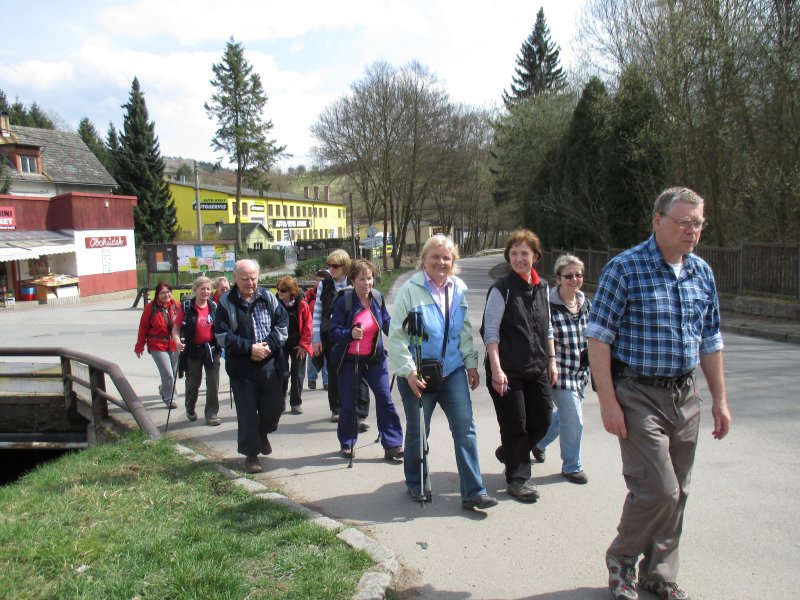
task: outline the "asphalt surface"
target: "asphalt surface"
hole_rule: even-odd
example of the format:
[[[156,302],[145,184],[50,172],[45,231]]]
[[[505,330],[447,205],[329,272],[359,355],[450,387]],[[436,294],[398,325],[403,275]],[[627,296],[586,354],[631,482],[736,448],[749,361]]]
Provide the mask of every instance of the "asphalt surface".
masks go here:
[[[445,417],[437,408],[432,421],[430,465],[434,500],[422,508],[406,495],[401,464],[388,464],[376,439],[374,414],[369,417],[373,427],[359,438],[353,469],[339,456],[334,424],[330,423],[326,391],[305,390],[302,416],[284,414],[277,432],[270,436],[274,453],[261,459],[265,472],[257,479],[319,512],[354,525],[395,552],[403,568],[392,584],[399,598],[588,600],[608,598],[604,552],[614,535],[625,493],[617,440],[602,429],[595,393],[588,391],[584,406],[584,465],[591,482],[582,487],[561,478],[558,442],[549,448],[546,463],[534,465],[533,476],[542,496],[536,504],[521,504],[506,494],[502,467],[492,454],[499,441],[498,425],[481,370],[481,386],[472,394],[484,484],[501,503],[485,512],[461,509],[453,448]],[[728,398],[733,416],[732,432],[721,442],[711,439],[710,401],[704,404],[700,438],[681,546],[682,563],[679,582],[696,599],[796,598],[800,583],[800,519],[796,518],[800,495],[800,438],[796,432],[800,417],[797,388],[800,346],[774,339],[800,341],[800,324],[723,313]],[[131,308],[131,299],[58,307],[24,306],[0,311],[1,342],[7,346],[60,346],[85,351],[118,363],[162,430],[168,416],[157,396],[158,377],[154,362],[146,355],[140,360],[132,353],[142,308]],[[241,470],[241,458],[236,452],[236,417],[230,406],[227,375],[221,375],[222,427],[187,422],[182,408],[170,413],[169,437],[186,442],[226,466]],[[499,256],[460,260],[467,286],[476,345],[484,352],[477,330],[490,280],[488,272]],[[702,397],[709,398],[701,375],[698,385]],[[395,390],[395,401],[402,418],[402,405]],[[642,599],[656,598],[642,591]]]

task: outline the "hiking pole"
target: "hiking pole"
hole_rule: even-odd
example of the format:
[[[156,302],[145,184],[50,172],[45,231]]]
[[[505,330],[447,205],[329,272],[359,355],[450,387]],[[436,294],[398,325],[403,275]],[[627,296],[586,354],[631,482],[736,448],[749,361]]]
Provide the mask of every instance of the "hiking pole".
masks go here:
[[[356,350],[354,374],[353,414],[352,443],[348,468],[352,468],[355,448],[355,443],[357,432],[358,420],[357,405],[357,401],[359,390],[359,368],[360,346],[360,338],[356,340]],[[355,324],[354,328],[361,328],[359,324]]]
[[[172,407],[173,399],[175,395],[175,391],[177,383],[177,374],[179,366],[180,359],[178,354],[178,360],[175,361],[175,365],[172,372],[173,376],[173,384],[171,394],[168,403],[168,414],[165,426],[165,434],[167,433],[169,424]],[[170,354],[168,350],[168,355]]]
[[[423,499],[419,502],[422,508],[426,502],[431,502],[432,498],[430,491],[426,492],[425,487],[425,470],[427,459],[428,448],[424,415],[424,408],[422,392],[421,391],[418,399],[419,417],[420,459],[420,497]],[[410,312],[411,322],[410,328],[413,332],[412,340],[414,345],[415,359],[417,370],[417,377],[421,380],[422,345],[423,337],[423,326],[422,315],[421,310],[417,309]]]

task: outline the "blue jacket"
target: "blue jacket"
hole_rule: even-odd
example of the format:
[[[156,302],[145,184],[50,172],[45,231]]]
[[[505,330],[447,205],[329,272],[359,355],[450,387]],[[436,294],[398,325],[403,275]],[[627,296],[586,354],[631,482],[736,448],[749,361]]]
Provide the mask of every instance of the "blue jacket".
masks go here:
[[[336,301],[333,312],[331,316],[329,334],[331,343],[335,345],[330,352],[334,366],[338,372],[347,353],[348,346],[352,340],[351,333],[355,316],[366,309],[354,291],[350,290],[345,293],[352,293],[352,303],[350,313],[346,312],[346,299],[344,294]],[[385,303],[377,300],[373,295],[373,300],[370,304],[370,310],[379,330],[388,336],[391,318],[385,307]],[[371,362],[385,360],[386,353],[383,342],[383,337],[380,333],[376,337],[368,359]]]
[[[424,326],[429,338],[422,343],[422,359],[440,359],[445,326],[445,319],[427,286],[424,273],[417,272],[399,289],[393,303],[389,339],[389,369],[400,377],[406,377],[416,369],[412,349],[412,343],[408,335],[403,329],[403,323],[411,309],[419,308],[422,312]],[[446,376],[460,368],[478,368],[478,353],[473,344],[472,326],[469,316],[466,295],[467,287],[459,277],[449,276],[454,283],[448,338],[442,373]]]

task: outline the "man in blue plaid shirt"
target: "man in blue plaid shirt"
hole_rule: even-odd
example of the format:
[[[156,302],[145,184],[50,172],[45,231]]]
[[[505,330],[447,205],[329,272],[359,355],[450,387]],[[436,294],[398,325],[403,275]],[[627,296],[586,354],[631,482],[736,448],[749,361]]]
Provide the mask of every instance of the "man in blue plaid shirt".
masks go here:
[[[618,600],[636,599],[636,562],[642,557],[638,567],[638,586],[656,594],[663,600],[688,600],[689,596],[676,584],[679,541],[699,430],[700,400],[696,393],[693,372],[699,362],[712,396],[713,437],[721,440],[729,431],[731,419],[727,403],[723,372],[722,341],[719,329],[719,306],[713,274],[706,262],[692,253],[705,226],[703,199],[689,188],[669,188],[655,200],[652,237],[612,259],[603,270],[591,311],[587,330],[589,357],[605,429],[619,438],[625,480],[628,490],[616,536],[606,554],[611,595]]]

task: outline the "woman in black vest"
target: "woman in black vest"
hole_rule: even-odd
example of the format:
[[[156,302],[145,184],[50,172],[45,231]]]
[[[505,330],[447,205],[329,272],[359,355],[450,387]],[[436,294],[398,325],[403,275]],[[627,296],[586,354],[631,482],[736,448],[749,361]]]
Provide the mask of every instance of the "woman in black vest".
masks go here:
[[[481,333],[486,346],[487,387],[494,404],[500,428],[501,445],[496,451],[497,458],[504,462],[508,493],[523,502],[535,502],[539,497],[538,491],[531,481],[531,465],[530,452],[536,449],[536,444],[546,433],[550,424],[553,404],[551,388],[557,381],[557,370],[547,282],[541,279],[533,267],[542,254],[540,239],[532,232],[525,229],[513,232],[507,241],[504,255],[512,271],[493,285],[488,294]]]

